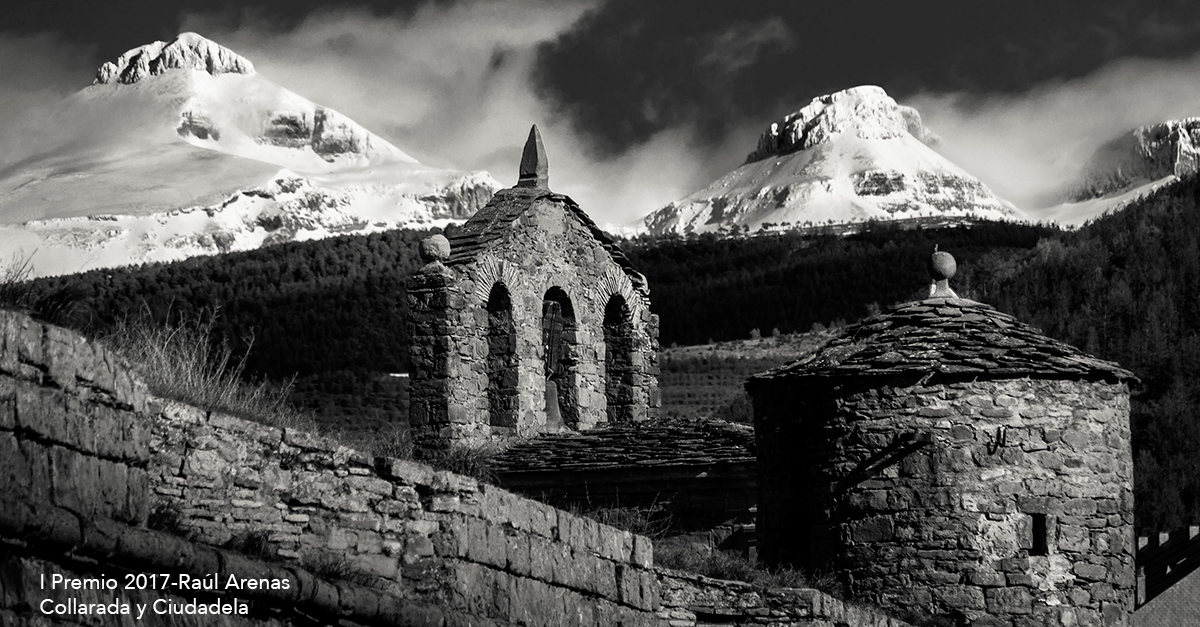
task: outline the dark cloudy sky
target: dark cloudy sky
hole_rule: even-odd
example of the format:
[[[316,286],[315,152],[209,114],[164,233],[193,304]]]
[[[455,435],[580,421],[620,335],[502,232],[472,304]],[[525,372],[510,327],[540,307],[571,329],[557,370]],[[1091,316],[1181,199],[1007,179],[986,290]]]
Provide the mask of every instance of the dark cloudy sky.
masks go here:
[[[130,48],[191,29],[248,57],[264,76],[317,102],[337,108],[430,165],[489,169],[501,182],[512,182],[528,123],[541,124],[550,156],[552,187],[577,197],[601,222],[630,220],[709,182],[740,163],[767,125],[819,95],[861,84],[879,84],[900,102],[918,107],[929,126],[945,140],[940,150],[1022,207],[1038,203],[1098,143],[1138,124],[1200,113],[1200,2],[1103,0],[975,2],[950,1],[722,2],[644,0],[329,2],[296,0],[238,4],[197,0],[172,4],[150,0],[120,3],[6,0],[0,12],[0,122],[88,84],[97,66]]]

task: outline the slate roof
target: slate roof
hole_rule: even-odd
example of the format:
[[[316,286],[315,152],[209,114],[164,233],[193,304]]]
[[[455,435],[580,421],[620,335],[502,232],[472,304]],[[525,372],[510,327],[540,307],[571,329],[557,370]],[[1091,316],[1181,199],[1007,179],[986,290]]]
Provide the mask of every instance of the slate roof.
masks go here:
[[[1115,363],[1092,357],[1069,345],[1044,335],[1038,330],[988,305],[962,298],[932,298],[901,305],[849,327],[818,351],[802,359],[751,377],[746,384],[748,389],[775,380],[804,379],[816,382],[837,378],[882,375],[935,375],[930,379],[1015,378],[1026,377],[1123,381],[1137,380],[1135,376]]]
[[[722,421],[698,420],[649,421],[603,427],[581,432],[548,434],[518,443],[493,461],[493,468],[500,473],[540,471],[568,471],[675,466],[707,466],[724,463],[753,463],[755,459],[754,429],[750,426]]]
[[[635,269],[630,261],[609,235],[599,228],[593,220],[568,196],[554,193],[545,188],[529,187],[514,187],[498,191],[487,205],[481,209],[448,238],[451,250],[447,265],[460,265],[472,263],[480,252],[487,250],[492,242],[499,240],[515,221],[529,210],[536,201],[542,200],[563,205],[567,213],[588,229],[597,242],[608,252],[629,278],[634,287],[644,296],[648,296],[648,287],[645,277]]]

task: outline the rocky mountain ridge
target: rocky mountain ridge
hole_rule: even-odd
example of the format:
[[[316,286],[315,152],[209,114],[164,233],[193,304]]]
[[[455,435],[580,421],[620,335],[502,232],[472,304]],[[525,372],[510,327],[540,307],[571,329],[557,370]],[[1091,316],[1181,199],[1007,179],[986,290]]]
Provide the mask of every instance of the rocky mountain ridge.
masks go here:
[[[1192,117],[1139,127],[1108,142],[1099,148],[1089,162],[1082,180],[1070,192],[1069,201],[1082,201],[1124,191],[1136,186],[1172,176],[1180,177],[1200,171],[1200,118]]]
[[[171,42],[158,41],[129,50],[113,62],[106,62],[98,70],[92,85],[113,83],[132,84],[149,77],[158,75],[172,69],[190,69],[203,71],[213,76],[230,73],[243,74],[255,74],[253,64],[247,59],[224,47],[195,33],[188,32],[181,34]]]
[[[1137,127],[1102,144],[1089,159],[1076,180],[1065,185],[1061,203],[1045,209],[1045,216],[1065,225],[1079,226],[1092,219],[1120,209],[1163,185],[1197,173],[1200,169],[1200,117],[1190,117]]]
[[[466,219],[485,204],[500,185],[485,173],[454,179],[423,194],[410,194],[368,186],[349,186],[338,189],[325,188],[285,169],[266,185],[235,192],[218,204],[175,209],[140,216],[120,215],[98,215],[27,222],[17,227],[0,226],[0,241],[31,251],[35,276],[68,274],[90,269],[148,262],[173,262],[195,256],[251,250],[276,244],[350,234],[364,235],[399,228],[441,228],[456,220]]]
[[[770,125],[743,165],[704,188],[645,217],[639,225],[651,234],[731,231],[798,227],[804,225],[918,218],[962,217],[996,219],[1019,219],[1025,216],[1010,204],[996,197],[984,184],[932,149],[938,137],[923,125],[917,110],[898,104],[877,86],[862,86],[819,97],[801,109]]]
[[[835,134],[852,131],[860,139],[896,139],[908,134],[929,146],[938,144],[939,138],[924,126],[916,109],[898,104],[886,95],[883,89],[875,86],[864,86],[814,98],[810,104],[774,123],[759,138],[757,148],[747,156],[746,164],[776,156],[781,156],[808,149],[831,140]]]
[[[148,261],[163,261],[349,232],[367,232],[411,226],[426,227],[471,216],[501,185],[486,173],[429,168],[346,116],[277,85],[256,72],[250,60],[192,32],[168,42],[156,42],[130,50],[98,70],[94,83],[61,102],[52,119],[64,129],[60,142],[0,170],[0,256],[32,256],[35,275],[53,274]]]

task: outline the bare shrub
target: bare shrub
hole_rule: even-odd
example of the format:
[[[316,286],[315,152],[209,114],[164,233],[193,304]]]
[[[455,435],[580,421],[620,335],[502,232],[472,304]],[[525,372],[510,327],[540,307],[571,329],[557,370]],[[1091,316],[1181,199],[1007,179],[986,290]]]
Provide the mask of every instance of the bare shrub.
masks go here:
[[[288,382],[280,386],[265,382],[251,384],[242,380],[246,355],[236,358],[228,344],[214,345],[212,338],[217,312],[184,320],[174,326],[156,323],[145,309],[140,314],[119,320],[99,341],[128,358],[154,394],[214,411],[218,411],[277,427],[298,428],[315,431],[315,424],[310,416],[294,409],[287,401],[293,383]]]

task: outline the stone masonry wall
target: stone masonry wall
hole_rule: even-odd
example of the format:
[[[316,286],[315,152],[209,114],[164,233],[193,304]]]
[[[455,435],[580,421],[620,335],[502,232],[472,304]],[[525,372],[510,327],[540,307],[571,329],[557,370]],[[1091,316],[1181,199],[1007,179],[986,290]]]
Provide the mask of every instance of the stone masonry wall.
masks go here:
[[[791,627],[908,627],[908,623],[892,618],[877,610],[862,608],[835,598],[815,589],[797,588],[762,588],[748,583],[720,580],[686,572],[657,568],[662,590],[662,605],[658,613],[666,626],[673,627],[741,627],[779,625]]]
[[[659,406],[657,350],[658,322],[610,254],[560,201],[537,199],[506,233],[467,263],[447,266],[436,260],[415,273],[409,284],[412,377],[410,421],[418,450],[435,453],[452,442],[516,436],[527,437],[547,430],[542,319],[544,298],[550,288],[561,288],[570,300],[575,322],[573,341],[568,342],[569,368],[560,390],[574,390],[575,409],[563,412],[569,429],[582,430],[607,422],[604,316],[609,300],[615,295],[625,300],[630,316],[632,339],[622,343],[633,348],[622,384],[612,388],[624,406],[619,415],[640,421],[654,414]],[[495,284],[503,284],[510,296],[516,333],[518,404],[516,428],[490,424],[487,391],[488,326],[487,301]]]
[[[778,386],[756,396],[760,477],[759,528],[760,557],[768,561],[834,568],[857,595],[902,613],[950,614],[991,626],[1128,625],[1135,583],[1128,391],[1124,384],[1016,379],[956,383],[923,387],[914,381],[873,381],[878,386],[822,391]],[[1039,547],[1039,526],[1045,524],[1044,545]]]
[[[162,407],[153,429],[151,486],[157,507],[176,511],[178,527],[205,543],[222,544],[256,535],[270,558],[315,568],[332,563],[364,575],[378,587],[397,590],[438,607],[454,608],[504,624],[559,626],[564,625],[654,625],[658,591],[651,569],[651,541],[550,507],[468,478],[409,461],[367,458],[333,442],[300,431],[277,429],[169,402]]]
[[[125,362],[105,349],[61,328],[39,324],[20,314],[0,310],[0,498],[5,503],[42,503],[58,507],[84,518],[104,517],[135,525],[144,524],[147,516],[146,494],[149,434],[142,416],[146,405],[145,385],[132,378]]]
[[[331,442],[297,431],[276,429],[174,403],[148,402],[144,388],[123,360],[72,333],[0,311],[0,583],[0,624],[125,625],[128,618],[79,619],[41,614],[40,599],[109,601],[95,595],[46,591],[39,577],[55,573],[84,576],[154,573],[258,577],[292,582],[287,591],[247,592],[255,616],[227,618],[231,627],[341,621],[348,625],[654,625],[658,602],[649,541],[467,479],[413,462],[370,460]],[[182,600],[203,594],[159,589],[155,598]],[[195,617],[147,620],[148,625],[194,625]]]

